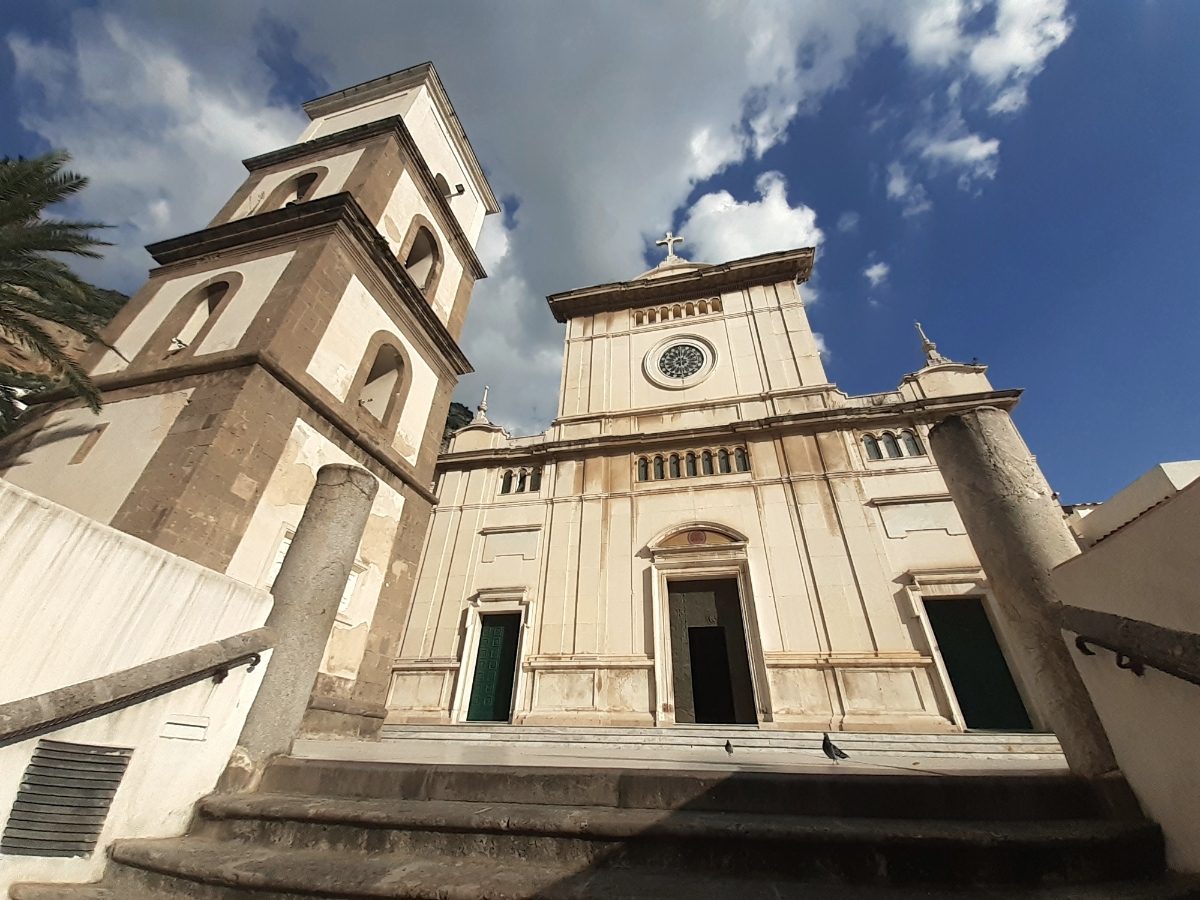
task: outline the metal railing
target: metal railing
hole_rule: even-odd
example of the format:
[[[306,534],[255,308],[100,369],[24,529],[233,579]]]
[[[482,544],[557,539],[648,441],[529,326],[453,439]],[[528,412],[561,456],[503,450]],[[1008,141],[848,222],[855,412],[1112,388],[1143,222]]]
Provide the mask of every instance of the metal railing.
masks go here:
[[[1113,614],[1066,605],[1062,609],[1062,627],[1076,634],[1074,645],[1082,655],[1096,656],[1095,646],[1114,653],[1116,666],[1141,678],[1148,667],[1196,685],[1200,685],[1200,635],[1168,628],[1150,623]]]

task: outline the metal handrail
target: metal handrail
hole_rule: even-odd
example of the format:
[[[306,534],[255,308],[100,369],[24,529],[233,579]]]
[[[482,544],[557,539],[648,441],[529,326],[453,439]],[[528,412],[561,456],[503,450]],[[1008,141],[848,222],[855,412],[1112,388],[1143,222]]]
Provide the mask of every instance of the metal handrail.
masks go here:
[[[210,678],[216,683],[222,683],[232,669],[244,664],[250,672],[260,663],[262,652],[274,644],[272,631],[264,627],[81,683],[57,689],[29,698],[0,704],[0,747],[7,746],[145,702]]]
[[[1097,655],[1093,647],[1101,647],[1114,653],[1117,667],[1131,672],[1141,678],[1148,666],[1178,679],[1200,686],[1200,635],[1168,628],[1143,621],[1103,612],[1067,605],[1062,607],[1062,627],[1077,634],[1074,645],[1081,654],[1089,656]]]

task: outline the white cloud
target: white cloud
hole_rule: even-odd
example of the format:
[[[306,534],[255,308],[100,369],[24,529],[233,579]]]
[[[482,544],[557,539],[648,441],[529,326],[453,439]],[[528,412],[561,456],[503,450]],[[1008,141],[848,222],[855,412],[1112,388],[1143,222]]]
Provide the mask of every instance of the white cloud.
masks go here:
[[[855,211],[845,211],[838,217],[836,225],[837,230],[841,233],[851,233],[857,230],[859,226],[861,218],[859,213]]]
[[[816,245],[822,241],[823,233],[816,223],[816,211],[801,203],[793,206],[788,203],[786,181],[780,173],[772,171],[760,175],[756,182],[759,200],[737,201],[727,190],[702,195],[688,210],[681,229],[691,249],[688,256],[696,260],[716,263],[773,251]]]
[[[946,165],[959,171],[959,187],[967,191],[977,180],[990,180],[994,178],[997,170],[1000,142],[996,139],[985,140],[974,133],[951,139],[933,139],[922,148],[920,155],[936,164]]]
[[[968,17],[984,0],[810,0],[762,0],[748,5],[706,0],[682,8],[668,4],[560,4],[552,17],[534,0],[427,5],[419,13],[393,0],[356,0],[353,16],[318,0],[288,3],[285,22],[297,31],[296,60],[337,88],[433,58],[498,195],[521,200],[508,228],[490,222],[488,239],[504,247],[476,292],[463,342],[481,377],[494,385],[493,417],[521,431],[545,423],[557,394],[562,333],[541,299],[548,292],[629,277],[642,269],[647,240],[686,214],[690,252],[702,248],[710,260],[812,241],[819,234],[812,209],[788,203],[782,179],[760,181],[758,200],[720,202],[722,191],[704,190],[704,180],[779,145],[798,116],[813,112],[873,46],[894,40],[917,63],[952,82],[972,78],[996,111],[1023,103],[1026,87],[1071,28],[1060,1],[998,0],[995,26],[978,34],[965,33]],[[106,0],[102,10],[75,13],[63,43],[37,43],[9,33],[23,125],[70,151],[93,184],[76,205],[79,215],[119,224],[110,258],[85,272],[100,284],[136,288],[150,262],[141,244],[204,226],[245,176],[239,159],[289,144],[304,125],[293,99],[272,99],[276,77],[261,58],[257,27],[265,16],[284,16],[269,0],[210,0],[203,4],[164,4],[157,0]],[[888,190],[909,216],[931,207],[922,179],[951,160],[927,158],[911,147],[897,162],[904,188],[889,169]],[[924,131],[948,142],[965,136],[932,126]],[[703,195],[689,210],[683,207],[698,185]]]
[[[894,160],[887,168],[886,192],[889,199],[895,200],[901,205],[903,215],[907,217],[918,215],[932,209],[932,203],[924,185],[914,181],[902,163]]]
[[[879,286],[887,280],[890,272],[890,267],[886,262],[878,261],[864,268],[863,273],[864,277],[868,280],[872,288]]]

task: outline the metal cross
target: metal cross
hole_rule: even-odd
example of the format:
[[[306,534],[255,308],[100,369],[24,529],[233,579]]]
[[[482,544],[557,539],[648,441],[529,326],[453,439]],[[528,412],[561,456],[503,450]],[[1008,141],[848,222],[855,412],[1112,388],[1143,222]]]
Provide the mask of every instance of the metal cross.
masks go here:
[[[674,235],[671,231],[667,231],[664,239],[655,241],[656,246],[667,246],[667,260],[678,258],[674,251],[674,243],[682,243],[684,239],[680,236]]]

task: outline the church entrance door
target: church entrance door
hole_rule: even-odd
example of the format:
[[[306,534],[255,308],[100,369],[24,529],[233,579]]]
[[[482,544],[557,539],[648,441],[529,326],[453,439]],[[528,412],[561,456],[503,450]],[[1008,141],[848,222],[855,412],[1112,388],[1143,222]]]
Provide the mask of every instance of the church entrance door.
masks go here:
[[[521,619],[521,613],[491,614],[481,616],[480,635],[467,717],[468,721],[506,722],[510,720]]]
[[[706,580],[672,581],[668,583],[671,660],[675,705],[675,722],[680,723],[715,724],[755,724],[757,720],[745,633],[736,578]]]
[[[970,729],[993,730],[1032,730],[1032,725],[981,599],[977,597],[925,599],[926,612],[966,725]]]

